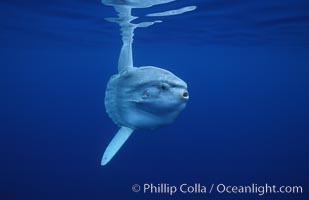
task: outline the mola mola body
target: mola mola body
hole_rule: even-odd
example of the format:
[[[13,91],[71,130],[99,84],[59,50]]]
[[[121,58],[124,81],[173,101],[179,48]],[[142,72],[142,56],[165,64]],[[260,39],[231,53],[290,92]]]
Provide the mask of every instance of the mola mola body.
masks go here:
[[[120,129],[112,140],[103,156],[101,164],[105,165],[116,153],[129,137],[133,131],[138,129],[153,130],[161,126],[169,124],[173,122],[185,107],[189,97],[186,83],[172,73],[164,69],[151,66],[147,66],[143,67],[133,67],[123,71],[120,73],[112,76],[108,83],[105,95],[105,104],[106,110],[113,122],[118,125]]]

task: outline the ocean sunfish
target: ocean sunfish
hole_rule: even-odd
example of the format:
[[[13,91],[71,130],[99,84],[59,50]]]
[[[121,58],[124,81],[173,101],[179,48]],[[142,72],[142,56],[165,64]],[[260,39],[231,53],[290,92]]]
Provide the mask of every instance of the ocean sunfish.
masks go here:
[[[142,67],[131,67],[122,70],[117,74],[112,76],[108,83],[105,95],[105,104],[106,110],[109,116],[120,128],[106,149],[101,161],[101,165],[106,165],[113,157],[133,132],[138,129],[153,130],[161,126],[169,124],[173,122],[185,107],[189,96],[186,83],[172,73],[164,69],[152,66],[146,66]]]
[[[101,165],[106,165],[114,156],[134,131],[139,129],[146,130],[152,130],[171,123],[176,119],[186,106],[189,96],[186,83],[168,70],[152,66],[135,67],[133,64],[133,57],[132,48],[134,32],[135,28],[150,26],[162,21],[158,20],[150,22],[133,23],[132,20],[138,18],[131,15],[132,8],[142,8],[174,1],[175,0],[149,0],[145,1],[127,0],[102,0],[102,4],[113,6],[118,14],[118,18],[107,18],[106,21],[115,22],[119,24],[122,38],[122,45],[118,61],[118,74],[113,75],[108,82],[105,94],[105,107],[108,114],[115,124],[121,127],[107,147],[104,153],[101,161]],[[176,10],[151,14],[151,16],[165,16],[184,13],[195,9],[195,5]]]

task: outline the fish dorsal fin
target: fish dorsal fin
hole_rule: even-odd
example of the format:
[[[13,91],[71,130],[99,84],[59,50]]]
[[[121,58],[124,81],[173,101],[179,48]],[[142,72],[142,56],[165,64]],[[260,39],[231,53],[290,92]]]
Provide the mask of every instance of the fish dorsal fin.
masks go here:
[[[131,14],[131,9],[130,7],[120,6],[115,6],[115,9],[118,13],[119,20],[117,20],[121,28],[121,30],[122,42],[123,42],[118,61],[118,71],[119,73],[123,71],[133,67],[133,60],[132,47],[134,31],[135,28],[131,23],[132,20],[135,19]]]
[[[134,130],[130,128],[122,126],[118,131],[107,147],[104,153],[101,161],[101,165],[106,165],[115,155],[123,145],[133,132]]]

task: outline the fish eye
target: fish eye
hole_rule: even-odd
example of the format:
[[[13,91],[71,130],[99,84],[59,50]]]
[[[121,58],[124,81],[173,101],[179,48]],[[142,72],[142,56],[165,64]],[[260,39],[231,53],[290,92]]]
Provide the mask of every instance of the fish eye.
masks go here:
[[[164,83],[160,85],[161,90],[165,91],[166,90],[168,89],[168,85]]]

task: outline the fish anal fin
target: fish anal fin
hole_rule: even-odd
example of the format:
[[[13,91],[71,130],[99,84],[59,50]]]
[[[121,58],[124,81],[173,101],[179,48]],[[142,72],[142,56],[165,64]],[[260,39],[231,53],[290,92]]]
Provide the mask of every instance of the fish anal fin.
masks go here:
[[[101,165],[106,165],[115,155],[123,145],[133,132],[134,130],[130,128],[122,126],[118,131],[109,144],[106,149],[104,153],[101,161]]]

